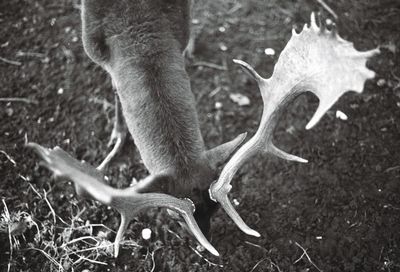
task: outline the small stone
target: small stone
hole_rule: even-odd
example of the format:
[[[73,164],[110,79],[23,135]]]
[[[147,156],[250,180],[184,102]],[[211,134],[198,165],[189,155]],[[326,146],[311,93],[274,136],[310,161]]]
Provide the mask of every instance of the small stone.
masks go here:
[[[337,110],[336,113],[336,118],[340,119],[345,121],[349,119],[348,118],[346,114],[339,110]]]
[[[286,129],[286,132],[293,135],[294,133],[295,135],[296,129],[296,128],[292,125],[290,126]]]
[[[377,86],[382,87],[386,84],[386,80],[384,79],[379,79],[377,82]]]
[[[14,111],[12,108],[6,108],[6,110],[5,110],[8,117],[11,117],[13,115]]]
[[[223,33],[224,31],[225,33],[226,29],[224,26],[222,26],[218,28],[219,31]]]
[[[264,51],[265,54],[269,56],[274,56],[275,54],[275,50],[272,48],[266,48]]]
[[[221,102],[216,102],[215,105],[215,109],[219,110],[222,109],[223,105]]]
[[[220,50],[225,52],[226,50],[227,52],[228,48],[224,43],[220,43],[219,46]]]
[[[232,200],[234,201],[232,201],[235,206],[237,206],[241,203],[236,199],[236,198]]]
[[[333,21],[329,18],[328,17],[325,21],[326,25],[329,26],[333,24]]]
[[[64,89],[63,88],[59,88],[57,92],[59,95],[63,94],[64,93]]]
[[[246,96],[243,95],[239,93],[232,93],[234,94],[230,94],[229,96],[231,100],[240,106],[246,106],[250,105],[250,99]]]
[[[152,231],[150,230],[152,229],[146,228],[144,229],[143,229],[141,234],[143,239],[148,240],[151,238]]]
[[[201,253],[205,251],[205,248],[202,246],[201,245],[197,245],[196,250]]]

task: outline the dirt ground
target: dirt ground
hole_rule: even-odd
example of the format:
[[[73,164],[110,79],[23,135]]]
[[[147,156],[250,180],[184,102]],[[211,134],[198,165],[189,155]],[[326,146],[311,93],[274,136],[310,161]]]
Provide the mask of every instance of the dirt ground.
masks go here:
[[[337,23],[340,35],[353,42],[358,51],[382,46],[382,53],[369,61],[368,66],[377,73],[376,78],[367,82],[363,94],[347,93],[328,113],[314,129],[307,131],[303,129],[318,105],[318,100],[310,94],[299,97],[284,114],[275,133],[275,145],[309,160],[308,164],[292,163],[269,157],[258,157],[246,165],[236,176],[231,197],[237,200],[237,209],[247,223],[261,233],[261,239],[247,236],[239,230],[224,212],[220,211],[213,217],[211,242],[221,254],[220,259],[196,250],[196,242],[162,211],[154,210],[140,216],[130,225],[122,251],[116,260],[110,254],[110,242],[119,223],[118,212],[92,201],[81,200],[76,197],[72,186],[55,182],[48,171],[39,167],[37,156],[23,146],[28,140],[50,147],[58,145],[78,158],[97,165],[108,151],[107,144],[112,128],[114,98],[109,76],[85,56],[81,43],[79,10],[73,0],[12,0],[0,2],[0,98],[25,98],[14,102],[0,101],[0,188],[2,217],[0,227],[0,271],[129,271],[400,271],[400,57],[400,4],[396,1],[326,1],[338,17]],[[254,82],[231,62],[233,58],[247,60],[265,77],[270,75],[280,52],[290,37],[292,25],[299,28],[308,21],[311,11],[321,11],[324,18],[333,18],[318,1],[228,0],[210,2],[196,8],[194,26],[197,36],[194,58],[186,63],[200,116],[202,132],[209,147],[222,143],[245,131],[253,135],[258,124],[262,108],[260,95]],[[107,173],[116,187],[127,186],[133,177],[140,178],[147,174],[132,141],[128,139],[121,154],[113,161]],[[231,93],[241,93],[250,99],[250,106],[239,106],[230,99]],[[149,228],[153,231],[151,240],[141,239],[142,228]],[[335,117],[337,109],[349,116],[347,121]],[[24,235],[8,236],[7,226],[16,228],[15,233]],[[277,54],[271,56],[264,53],[265,48],[273,48]]]

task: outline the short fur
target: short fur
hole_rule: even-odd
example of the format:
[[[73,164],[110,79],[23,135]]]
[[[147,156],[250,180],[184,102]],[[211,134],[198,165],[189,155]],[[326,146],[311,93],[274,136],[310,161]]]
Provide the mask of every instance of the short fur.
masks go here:
[[[209,198],[207,190],[216,177],[216,163],[225,161],[241,141],[234,141],[225,145],[226,152],[207,152],[201,135],[194,97],[191,91],[189,78],[185,70],[182,53],[187,43],[189,36],[190,0],[84,0],[82,4],[82,28],[84,48],[89,57],[109,72],[120,99],[126,123],[144,162],[151,175],[159,175],[164,178],[157,180],[147,190],[152,191],[159,191],[178,197],[188,197],[195,203],[200,219],[203,231],[208,232],[209,219],[215,207]],[[169,178],[166,179],[164,173],[168,173]]]

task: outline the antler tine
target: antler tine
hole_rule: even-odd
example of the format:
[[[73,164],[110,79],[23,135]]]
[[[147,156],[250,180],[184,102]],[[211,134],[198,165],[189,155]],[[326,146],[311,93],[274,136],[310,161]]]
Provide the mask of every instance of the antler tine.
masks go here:
[[[54,173],[58,177],[69,180],[75,183],[95,199],[118,210],[121,215],[121,223],[115,239],[114,248],[114,253],[117,257],[119,250],[119,244],[131,220],[143,209],[154,207],[163,207],[171,209],[179,213],[186,222],[190,230],[202,246],[215,256],[219,256],[217,250],[210,244],[201,231],[193,215],[194,209],[193,203],[187,199],[178,199],[170,195],[159,193],[139,193],[143,186],[131,187],[124,189],[116,189],[106,185],[103,176],[100,171],[88,164],[80,162],[72,157],[58,146],[53,149],[45,148],[35,143],[28,143],[27,146],[33,148],[43,160],[42,164]],[[149,176],[146,181],[147,183],[153,176]]]
[[[218,180],[211,184],[209,191],[211,199],[219,203],[241,230],[250,235],[259,236],[259,233],[247,226],[231,204],[227,195],[232,187],[230,183],[233,177],[243,164],[247,162],[257,154],[262,153],[269,153],[290,161],[306,163],[305,159],[287,153],[274,146],[272,142],[273,133],[280,115],[282,111],[294,97],[309,90],[319,98],[320,104],[314,115],[307,125],[306,129],[312,128],[342,95],[349,90],[361,92],[366,80],[374,77],[375,73],[365,67],[367,59],[380,51],[376,49],[365,52],[359,52],[348,42],[339,37],[334,28],[330,31],[325,28],[317,25],[315,14],[311,13],[310,26],[304,25],[303,29],[299,34],[293,29],[291,38],[276,63],[273,74],[270,79],[264,79],[248,64],[242,61],[234,60],[239,65],[257,81],[264,104],[263,112],[259,127],[254,136],[237,151],[223,169]]]

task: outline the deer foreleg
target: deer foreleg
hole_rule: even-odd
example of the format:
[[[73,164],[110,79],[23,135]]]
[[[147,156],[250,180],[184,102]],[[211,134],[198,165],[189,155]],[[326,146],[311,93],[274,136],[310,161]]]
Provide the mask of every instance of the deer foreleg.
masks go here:
[[[97,169],[101,171],[105,169],[105,168],[116,154],[117,154],[123,145],[125,141],[127,133],[127,128],[125,124],[120,103],[118,96],[119,95],[115,95],[115,115],[114,126],[108,143],[108,147],[110,147],[113,143],[114,145],[112,149],[105,158],[102,162],[97,168]]]

